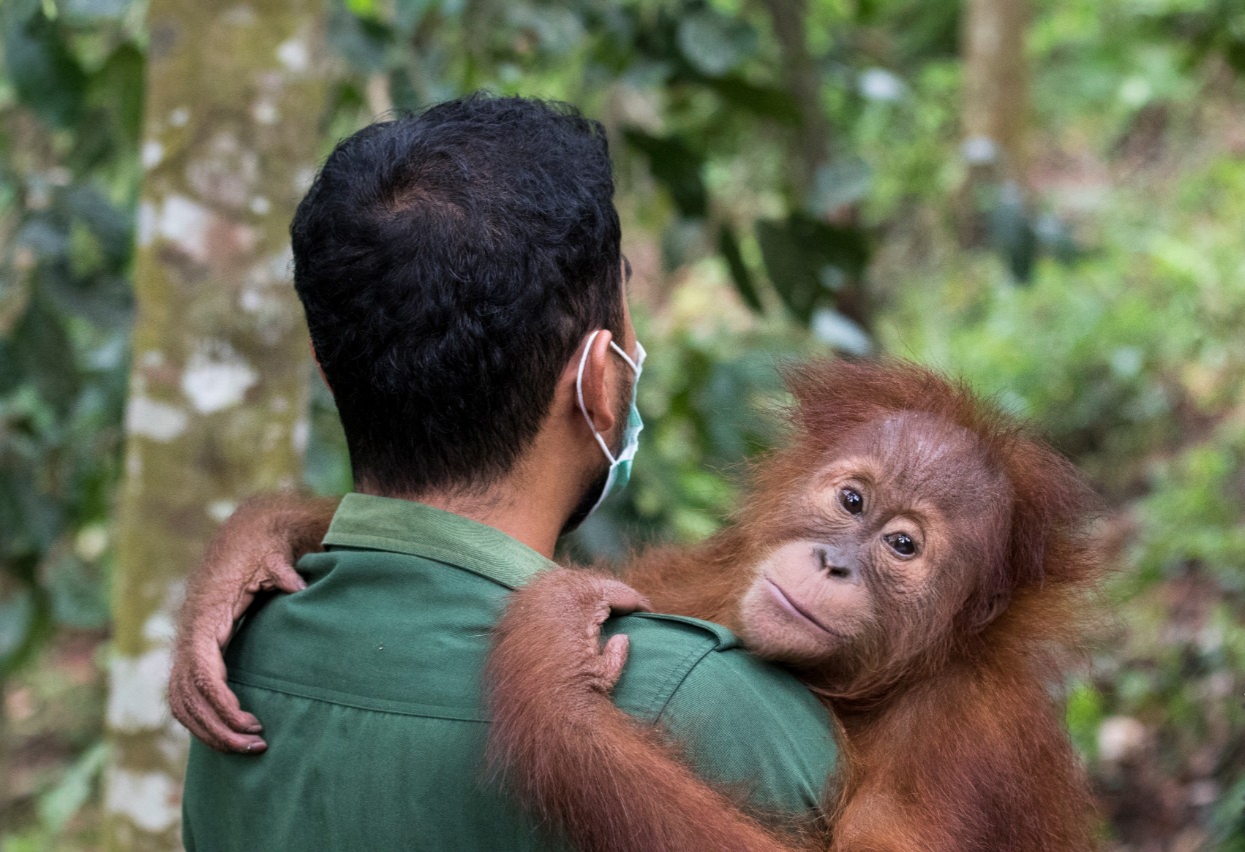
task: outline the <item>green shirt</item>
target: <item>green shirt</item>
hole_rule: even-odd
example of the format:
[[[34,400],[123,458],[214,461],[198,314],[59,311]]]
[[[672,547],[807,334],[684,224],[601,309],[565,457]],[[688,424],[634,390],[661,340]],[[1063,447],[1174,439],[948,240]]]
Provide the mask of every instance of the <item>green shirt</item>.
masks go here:
[[[490,632],[504,609],[508,592],[554,564],[496,529],[418,503],[358,494],[346,495],[324,540],[327,552],[307,556],[298,565],[310,585],[298,594],[276,596],[247,616],[226,654],[230,680],[244,707],[260,717],[269,749],[259,756],[221,755],[195,741],[191,750],[184,799],[184,842],[189,852],[225,850],[519,850],[556,848],[551,834],[525,815],[487,775],[483,764],[488,718],[482,699],[481,674],[490,645]],[[630,635],[630,658],[613,695],[618,706],[645,724],[661,724],[682,742],[698,773],[748,794],[756,806],[800,816],[817,809],[836,758],[830,719],[818,702],[791,676],[748,655],[729,631],[717,625],[688,618],[644,614],[612,619],[606,630]]]

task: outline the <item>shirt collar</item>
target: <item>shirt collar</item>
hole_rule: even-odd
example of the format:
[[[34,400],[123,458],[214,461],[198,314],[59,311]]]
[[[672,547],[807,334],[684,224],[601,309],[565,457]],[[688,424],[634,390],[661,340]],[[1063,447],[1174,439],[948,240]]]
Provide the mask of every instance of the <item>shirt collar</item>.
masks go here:
[[[352,492],[342,499],[323,541],[326,546],[332,545],[390,551],[428,558],[469,570],[511,589],[524,585],[540,572],[558,566],[536,551],[497,529],[461,516],[413,501]]]

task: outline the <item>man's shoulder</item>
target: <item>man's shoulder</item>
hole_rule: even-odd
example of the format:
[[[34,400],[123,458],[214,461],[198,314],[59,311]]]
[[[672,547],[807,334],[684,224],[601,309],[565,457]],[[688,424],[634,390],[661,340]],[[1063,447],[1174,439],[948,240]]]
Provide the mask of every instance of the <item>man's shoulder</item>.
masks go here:
[[[623,673],[613,692],[615,703],[642,722],[654,723],[686,677],[709,656],[740,647],[738,639],[725,627],[696,619],[662,614],[640,613],[611,619],[603,627],[604,635],[626,634],[629,639],[628,661]]]
[[[642,721],[660,724],[675,740],[702,776],[741,792],[756,807],[790,813],[816,811],[826,799],[827,783],[839,759],[832,717],[823,706],[792,674],[747,652],[737,637],[723,625],[675,616],[644,614],[607,621],[606,634],[627,633],[632,641],[626,670],[614,692],[617,705]]]
[[[664,683],[668,688],[667,701],[683,686],[687,678],[692,676],[697,689],[730,693],[743,686],[750,686],[750,693],[772,696],[778,702],[794,701],[805,706],[820,706],[804,686],[788,672],[751,654],[731,630],[720,624],[689,617],[655,613],[639,613],[608,620],[603,629],[604,635],[627,634],[631,642],[627,668],[615,694],[625,694],[640,684],[636,678],[628,679],[627,674],[644,675],[644,685],[655,685],[653,675],[660,672],[677,681]]]
[[[703,700],[716,696],[728,697],[739,712],[747,712],[750,706],[761,705],[768,713],[773,708],[785,708],[794,714],[793,724],[809,723],[823,728],[828,717],[818,701],[790,673],[749,653],[735,634],[723,625],[688,617],[654,613],[641,613],[609,620],[604,627],[605,635],[628,634],[630,645],[627,667],[615,690],[615,700],[622,708],[646,721],[657,721],[670,702],[693,692]]]
[[[733,632],[719,624],[685,617],[644,614],[643,620],[652,626],[653,638],[666,642],[677,653],[685,649],[691,652],[692,658],[659,717],[680,712],[683,707],[691,705],[707,715],[730,715],[746,723],[751,716],[768,721],[780,719],[787,734],[824,736],[833,726],[829,713],[817,698],[791,672],[748,651]],[[667,638],[677,632],[680,638],[672,642]]]
[[[633,637],[640,637],[641,641],[651,638],[689,650],[696,648],[708,651],[723,651],[741,648],[742,644],[732,631],[723,625],[695,618],[668,614],[643,612],[612,619],[606,623],[606,633],[626,633]]]

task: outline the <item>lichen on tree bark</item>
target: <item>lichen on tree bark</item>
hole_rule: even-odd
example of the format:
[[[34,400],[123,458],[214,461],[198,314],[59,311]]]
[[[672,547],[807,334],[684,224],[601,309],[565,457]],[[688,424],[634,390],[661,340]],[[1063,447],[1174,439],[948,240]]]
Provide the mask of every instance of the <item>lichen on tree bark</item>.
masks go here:
[[[239,499],[255,491],[298,483],[306,435],[307,355],[303,317],[289,280],[288,221],[314,170],[326,91],[321,4],[312,0],[255,0],[230,4],[195,0],[151,0],[143,152],[144,170],[135,279],[137,309],[127,418],[126,471],[119,505],[118,572],[114,584],[115,627],[108,720],[112,751],[106,779],[107,848],[132,852],[180,849],[180,799],[188,739],[169,716],[164,698],[169,651],[185,578],[214,527]]]

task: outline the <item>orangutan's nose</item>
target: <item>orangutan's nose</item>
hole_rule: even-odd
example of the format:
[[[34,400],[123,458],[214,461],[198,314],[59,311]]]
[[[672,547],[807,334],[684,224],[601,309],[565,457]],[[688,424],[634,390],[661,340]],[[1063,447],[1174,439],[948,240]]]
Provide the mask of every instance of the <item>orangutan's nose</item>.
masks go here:
[[[859,578],[858,564],[854,554],[834,545],[816,545],[814,549],[814,555],[823,571],[832,579],[850,582],[857,582]]]

